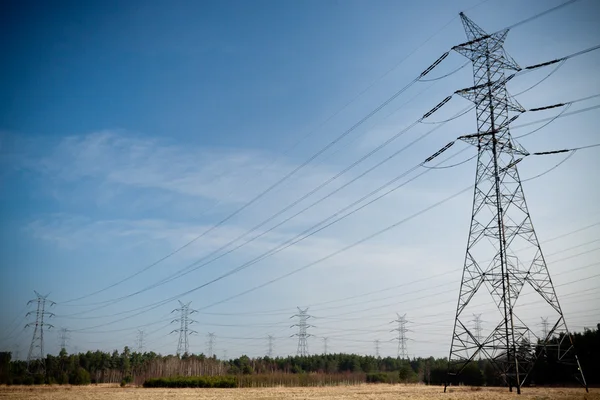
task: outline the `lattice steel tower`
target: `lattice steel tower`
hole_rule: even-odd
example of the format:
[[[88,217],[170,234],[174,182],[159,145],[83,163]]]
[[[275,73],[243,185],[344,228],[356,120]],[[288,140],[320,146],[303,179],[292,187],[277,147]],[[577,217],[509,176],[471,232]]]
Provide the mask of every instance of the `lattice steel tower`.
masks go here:
[[[66,328],[61,328],[59,332],[59,345],[61,350],[63,350],[67,351],[68,343],[70,339],[69,330]]]
[[[45,318],[54,316],[54,314],[46,310],[46,303],[49,303],[51,307],[56,304],[56,303],[47,299],[48,295],[42,296],[38,292],[34,291],[36,295],[36,299],[30,300],[27,304],[37,303],[36,311],[31,311],[26,314],[27,317],[33,314],[37,315],[35,323],[27,323],[25,328],[33,326],[34,328],[33,334],[27,358],[27,366],[29,370],[32,361],[39,360],[38,366],[43,370],[45,369],[44,338],[44,328],[53,328],[53,325],[45,322]],[[35,351],[39,348],[39,352]]]
[[[542,324],[542,337],[547,337],[548,335],[549,325],[548,318],[545,318],[541,317],[542,321],[541,326]]]
[[[189,328],[189,325],[198,322],[189,318],[189,315],[198,311],[189,308],[191,302],[185,303],[185,304],[179,300],[180,308],[174,310],[171,312],[179,312],[181,317],[174,319],[171,323],[175,322],[179,322],[180,328],[172,331],[171,333],[178,332],[179,334],[179,338],[177,350],[177,355],[179,356],[189,353],[189,343],[188,336],[192,334],[196,334],[197,332]]]
[[[270,335],[267,336],[268,343],[267,356],[270,358],[274,357],[273,356],[273,352],[274,336]]]
[[[308,347],[307,338],[311,336],[311,335],[307,333],[307,329],[314,326],[308,324],[307,321],[311,316],[308,313],[308,308],[303,310],[297,307],[299,312],[291,317],[289,318],[299,318],[299,322],[290,327],[298,327],[298,333],[290,336],[292,337],[297,336],[298,340],[297,355],[302,356],[308,356]]]
[[[471,60],[474,74],[474,86],[456,92],[475,104],[478,133],[461,137],[462,140],[477,147],[478,152],[472,216],[449,359],[448,380],[452,379],[481,353],[492,362],[511,391],[514,386],[519,394],[521,386],[527,382],[535,361],[545,354],[547,347],[554,347],[551,353],[562,361],[571,360],[582,385],[587,386],[574,351],[572,341],[529,214],[516,164],[528,154],[511,136],[508,125],[525,110],[507,93],[506,84],[521,69],[502,47],[509,30],[488,34],[461,13],[461,18],[469,41],[452,49]],[[479,339],[469,328],[470,306],[477,303],[482,285],[486,288],[497,307],[498,323]],[[515,308],[523,291],[535,296],[553,316],[550,330],[545,338],[538,338],[527,326],[536,324],[525,306]],[[536,346],[527,339],[532,334],[541,345]],[[488,318],[496,318],[491,314],[485,313]]]
[[[142,330],[138,330],[136,334],[136,348],[138,353],[143,353],[145,348],[145,340],[144,335],[145,337],[145,332]]]
[[[473,314],[474,320],[472,321],[474,324],[474,330],[475,338],[480,344],[482,340],[482,327],[481,314]],[[480,360],[481,358],[481,351],[478,356]]]
[[[207,338],[208,336],[207,349],[208,350],[207,353],[208,357],[211,358],[214,356],[214,349],[216,334],[211,332],[212,333],[208,333]]]
[[[409,331],[406,327],[407,322],[406,318],[406,314],[401,316],[397,313],[397,319],[390,323],[397,323],[398,327],[390,331],[393,332],[398,332],[398,337],[394,339],[398,341],[398,358],[401,360],[408,360],[407,343],[406,345],[407,340],[406,333]]]

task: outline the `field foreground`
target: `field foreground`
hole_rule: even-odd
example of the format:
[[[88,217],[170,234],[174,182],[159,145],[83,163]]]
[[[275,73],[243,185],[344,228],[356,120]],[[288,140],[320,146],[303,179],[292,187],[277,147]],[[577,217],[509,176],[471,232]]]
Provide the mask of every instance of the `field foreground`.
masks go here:
[[[166,399],[223,399],[227,400],[250,399],[266,400],[285,399],[321,399],[325,400],[344,399],[491,399],[534,399],[538,400],[551,399],[571,399],[600,400],[600,389],[592,389],[586,394],[584,389],[560,388],[525,388],[519,397],[516,392],[510,393],[506,388],[482,388],[460,387],[449,388],[449,393],[444,394],[441,386],[402,385],[372,385],[302,388],[253,388],[231,389],[150,389],[130,387],[122,388],[116,385],[66,386],[9,386],[0,386],[0,399],[22,399],[59,400],[66,399],[111,400],[147,399],[151,400]]]

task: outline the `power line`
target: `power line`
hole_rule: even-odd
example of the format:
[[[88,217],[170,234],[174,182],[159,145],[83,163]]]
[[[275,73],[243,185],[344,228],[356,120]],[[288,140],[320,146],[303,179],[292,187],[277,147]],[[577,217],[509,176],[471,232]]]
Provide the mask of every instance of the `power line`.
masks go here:
[[[401,94],[419,79],[423,78],[447,56],[448,51],[431,66],[420,74],[421,75],[408,84],[385,101],[378,107],[354,125],[289,173],[229,215],[207,230],[182,246],[151,264],[136,272],[102,289],[98,290],[86,295],[64,301],[60,304],[66,304],[96,295],[121,284],[144,272],[179,252],[215,229],[263,197],[286,180],[295,174],[346,136]],[[453,22],[456,18],[455,16],[445,25],[416,48],[391,69],[378,78],[376,81],[380,80],[388,74]],[[508,29],[524,24],[563,7],[577,0],[570,0],[570,1],[548,10],[544,11],[526,19],[511,25]],[[365,92],[373,86],[375,81],[349,102],[318,126],[322,126],[353,102]],[[311,136],[314,130],[305,136],[306,137]],[[484,0],[472,8],[484,3]]]
[[[279,252],[313,235],[326,228],[351,215],[419,177],[429,171],[425,171],[403,183],[400,184],[374,199],[351,211],[329,223],[313,231],[313,228],[323,224],[339,214],[380,191],[390,184],[405,176],[416,169],[420,165],[417,165],[404,173],[388,182],[357,201],[339,211],[332,216],[307,229],[300,234],[281,245],[264,253],[250,261],[245,263],[238,267],[202,285],[196,287],[183,293],[165,300],[146,306],[137,309],[147,309],[137,314],[149,311],[177,297],[189,294],[204,287],[209,285],[250,266],[263,259]],[[129,317],[110,322],[115,323],[128,318]],[[123,314],[126,312],[121,312],[113,315]]]
[[[532,21],[536,19],[565,7],[566,6],[572,4],[579,0],[569,0],[559,5],[549,9],[543,11],[530,17],[513,24],[504,29],[508,30],[512,29],[514,28]]]
[[[258,337],[256,338],[230,338],[233,339],[253,339],[257,340],[261,338]],[[579,292],[573,293],[576,294],[580,294],[581,291],[577,291]],[[584,279],[589,281],[589,279],[588,277],[584,278]],[[589,304],[591,302],[588,300],[585,301]],[[432,294],[432,297],[435,297],[435,294]],[[345,329],[341,329],[339,330],[345,331]],[[562,296],[565,297],[572,297],[570,296]],[[430,329],[428,329],[427,332],[430,332]],[[420,325],[422,324],[418,324],[416,325]],[[560,285],[558,286],[563,286],[561,285]],[[576,295],[575,297],[577,297]]]
[[[160,282],[132,294],[120,298],[115,300],[121,300],[158,286],[161,284],[168,282],[187,274],[199,268],[207,265],[244,246],[280,226],[318,204],[322,201],[341,190],[405,150],[434,131],[432,130],[421,136],[389,157],[369,169],[337,189],[313,203],[307,207],[281,222],[258,235],[210,260],[190,270],[190,268],[200,261],[205,259],[221,250],[250,233],[279,215],[318,190],[330,181],[325,182],[309,193],[253,228],[205,257],[169,278],[165,278]],[[408,129],[404,129],[374,151],[384,146],[407,130]],[[448,168],[460,165],[470,160],[475,157],[472,157],[457,164],[441,168]],[[569,104],[598,96],[596,95],[572,101]],[[348,170],[347,168],[333,178],[334,179]],[[572,55],[561,58],[565,60],[572,57]],[[422,165],[427,168],[439,168],[441,167],[429,167]],[[588,51],[582,51],[574,54],[584,53]],[[353,163],[349,168],[353,167],[356,163]],[[467,111],[473,108],[470,106]],[[594,146],[588,146],[582,148],[592,147]],[[369,153],[366,157],[373,153]]]
[[[257,230],[261,227],[295,206],[355,167],[376,153],[413,128],[421,121],[431,115],[447,102],[450,98],[449,96],[422,117],[401,130],[381,144],[327,180],[318,185],[310,191],[302,196],[239,236],[179,271],[169,277],[165,278],[160,281],[145,288],[128,295],[112,300],[100,302],[95,304],[105,304],[96,310],[141,293],[188,274],[191,272],[210,264],[239,249],[268,233],[325,200],[392,159],[396,157],[441,127],[441,125],[434,128],[422,135],[383,160],[368,169],[344,184],[298,212],[272,227],[236,246],[210,259],[209,258],[215,255],[249,234]],[[216,280],[223,279],[221,277]]]
[[[576,233],[594,226],[597,226],[600,222],[575,230],[558,236],[549,240],[550,241],[563,237],[568,234]],[[439,295],[440,294],[452,292],[452,290],[447,290],[430,294],[415,298],[410,299],[407,301],[413,301]],[[373,307],[371,307],[358,311],[363,312],[370,311],[374,309],[378,309],[381,307],[408,302],[403,300],[399,302],[395,302],[384,305],[380,305]],[[553,261],[558,262],[570,259],[591,252],[586,250],[585,252],[579,253]],[[124,329],[120,329],[109,331],[104,331],[88,332],[91,333],[105,333],[129,330],[135,328],[126,328]],[[582,246],[580,245],[576,245],[547,255],[559,254],[559,253],[573,249]],[[232,324],[224,325],[226,324],[212,324],[219,326],[234,326],[236,327],[247,326],[247,324],[242,325]],[[580,269],[592,267],[599,263],[591,264],[582,267],[569,270],[574,271]],[[319,318],[331,318],[339,320],[339,317],[325,316],[321,316]],[[437,275],[440,276],[447,275],[455,271],[450,271]],[[261,326],[268,327],[274,324],[261,324],[255,326]],[[358,312],[355,311],[343,314],[336,314],[338,315],[355,314]],[[141,326],[146,326],[162,322],[162,320],[152,323],[143,325]],[[421,290],[405,293],[404,295],[416,292],[421,292]],[[448,284],[437,285],[436,287],[448,286]],[[561,275],[562,273],[555,274],[555,276]],[[388,290],[393,288],[387,288],[384,290]],[[598,250],[599,248],[592,250]],[[415,284],[413,282],[409,284]]]
[[[269,285],[273,283],[293,275],[306,269],[318,264],[359,245],[371,239],[389,231],[408,221],[417,217],[424,213],[433,209],[438,206],[455,198],[472,188],[472,185],[466,188],[433,204],[426,208],[409,216],[372,234],[328,255],[285,274],[254,287],[220,301],[212,303],[200,309],[203,310],[244,295]]]
[[[122,283],[127,281],[160,263],[211,232],[241,212],[255,203],[313,161],[355,130],[370,118],[415,84],[419,78],[425,75],[424,71],[419,77],[415,78],[401,89],[395,93],[365,116],[329,143],[281,178],[247,202],[196,237],[182,246],[153,263],[117,282],[105,288],[88,295],[65,301],[62,303],[68,303],[80,300],[105,291]]]
[[[456,272],[461,269],[454,269],[441,273],[432,275],[398,285],[389,286],[389,287],[342,298],[315,303],[310,304],[310,307],[319,306],[337,302],[351,300],[399,288],[405,286],[412,286],[416,283],[429,281],[432,279],[449,275]],[[252,312],[234,313],[214,313],[206,312],[202,314],[210,315],[272,315],[287,314],[290,310],[286,308],[278,309]],[[544,240],[543,244],[549,243],[559,239],[587,230],[600,225],[600,221],[560,234],[560,235]],[[574,246],[557,251],[553,253],[548,253],[547,256],[549,256],[573,249],[592,242],[586,242],[586,243]],[[324,309],[339,308],[339,306],[331,307],[321,308]],[[517,253],[530,247],[528,247],[516,250]],[[421,290],[417,290],[413,292],[418,292]]]
[[[200,309],[203,310],[244,295],[269,285],[280,280],[295,274],[303,270],[313,266],[337,255],[370,239],[396,227],[403,223],[420,215],[454,198],[472,188],[472,186],[470,186],[430,206],[408,217],[373,234],[339,250],[313,262],[296,269],[286,274],[273,279],[262,284],[249,289],[235,295],[211,304]],[[151,310],[165,303],[166,302],[162,302],[157,305],[155,304],[151,307],[135,315],[138,315]],[[198,287],[185,292],[184,294],[188,294],[198,289]],[[121,320],[112,321],[113,324]]]

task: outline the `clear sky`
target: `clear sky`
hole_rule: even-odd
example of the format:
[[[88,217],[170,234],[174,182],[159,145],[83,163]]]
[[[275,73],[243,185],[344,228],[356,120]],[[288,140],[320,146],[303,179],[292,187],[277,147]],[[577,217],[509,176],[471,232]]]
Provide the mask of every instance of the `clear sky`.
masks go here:
[[[310,307],[309,352],[322,352],[322,337],[329,337],[328,351],[374,354],[373,340],[381,340],[381,355],[396,355],[391,322],[398,313],[407,315],[410,356],[445,356],[448,352],[472,205],[472,189],[383,233],[323,261],[319,260],[468,187],[474,181],[475,159],[449,169],[431,170],[363,209],[300,242],[257,262],[251,261],[293,238],[421,162],[457,136],[476,131],[476,119],[472,111],[443,125],[418,124],[347,171],[349,166],[410,125],[453,91],[472,85],[472,73],[464,58],[453,51],[428,77],[438,77],[458,70],[445,79],[414,84],[361,124],[353,127],[455,45],[467,41],[458,14],[462,10],[486,31],[494,32],[561,3],[557,1],[476,0],[413,2],[399,1],[4,1],[0,7],[0,82],[0,347],[26,355],[33,331],[24,328],[35,289],[55,302],[53,328],[46,335],[46,350],[58,353],[58,329],[70,330],[69,350],[136,348],[136,331],[144,330],[147,350],[174,354],[177,343],[173,313],[180,299],[195,308],[191,352],[205,352],[208,331],[215,333],[217,356],[265,355],[268,335],[276,336],[274,354],[295,354],[294,322],[296,307]],[[524,184],[528,205],[569,325],[575,331],[600,323],[599,258],[600,224],[599,147],[578,151],[558,168]],[[565,56],[600,44],[600,2],[581,0],[513,29],[505,42],[506,51],[523,67]],[[540,84],[515,97],[526,109],[600,95],[600,50],[596,50],[555,65],[517,76],[507,87],[513,95]],[[564,115],[544,127],[535,121],[557,115],[562,109],[523,114],[513,125],[515,137],[543,127],[520,141],[530,152],[599,144],[598,108],[570,115],[574,111],[599,105],[599,96],[574,103]],[[518,167],[523,180],[538,176],[564,159],[564,155],[526,158]],[[429,122],[446,120],[471,104],[456,95]],[[445,156],[466,149],[445,165],[471,158],[476,150],[458,142]],[[497,323],[489,300],[479,308],[486,331]],[[541,330],[542,311],[532,306],[527,312],[534,330]],[[292,176],[246,207],[248,202],[292,172]],[[349,133],[305,165],[307,160],[345,132]],[[437,126],[435,131],[400,153],[396,153]],[[417,169],[395,183],[404,182],[426,169]],[[246,268],[214,282],[209,282],[241,266]]]

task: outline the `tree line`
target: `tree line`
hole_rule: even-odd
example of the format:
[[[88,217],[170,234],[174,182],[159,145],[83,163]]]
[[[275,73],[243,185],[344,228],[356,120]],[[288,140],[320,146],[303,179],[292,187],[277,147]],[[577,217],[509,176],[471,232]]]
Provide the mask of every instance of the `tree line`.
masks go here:
[[[191,382],[195,385],[220,385],[221,380],[182,379],[186,377],[221,377],[223,382],[235,382],[235,386],[267,386],[284,385],[288,386],[349,384],[369,382],[444,384],[447,374],[447,359],[430,357],[404,360],[392,357],[378,357],[344,353],[300,356],[250,358],[246,356],[228,360],[221,360],[201,354],[163,355],[152,352],[135,352],[126,347],[120,352],[116,350],[111,353],[96,351],[69,355],[63,348],[57,356],[47,355],[45,359],[32,361],[29,365],[24,361],[11,359],[11,352],[0,352],[0,384],[67,384],[114,383],[142,385],[146,382],[164,382],[175,387]],[[573,333],[573,342],[589,385],[600,384],[600,323],[596,329],[587,329],[580,333]],[[567,366],[554,362],[554,354],[538,360],[531,374],[530,383],[538,385],[561,384],[570,385],[575,383],[572,372],[574,365]],[[484,359],[469,364],[453,384],[496,386],[503,384],[502,379],[490,361]]]

